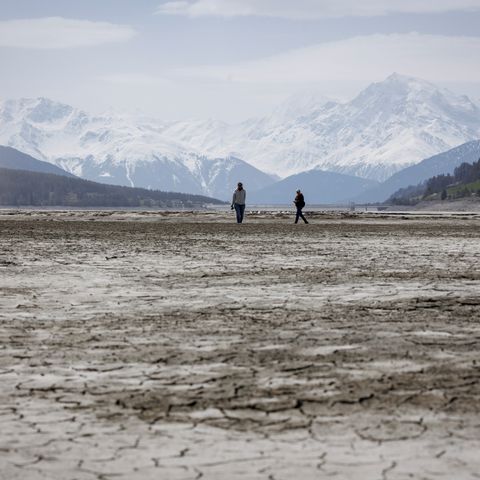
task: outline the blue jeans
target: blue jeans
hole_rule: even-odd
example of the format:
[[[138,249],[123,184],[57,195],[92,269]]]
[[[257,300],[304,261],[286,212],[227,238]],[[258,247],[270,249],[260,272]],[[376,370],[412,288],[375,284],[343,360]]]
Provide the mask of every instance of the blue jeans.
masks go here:
[[[297,207],[295,222],[296,223],[298,223],[299,218],[303,218],[302,219],[305,223],[309,223],[308,222],[304,216],[302,212],[302,208],[299,208]]]
[[[243,221],[245,208],[245,204],[239,204],[235,203],[234,206],[236,213],[237,224],[238,223],[242,223]]]

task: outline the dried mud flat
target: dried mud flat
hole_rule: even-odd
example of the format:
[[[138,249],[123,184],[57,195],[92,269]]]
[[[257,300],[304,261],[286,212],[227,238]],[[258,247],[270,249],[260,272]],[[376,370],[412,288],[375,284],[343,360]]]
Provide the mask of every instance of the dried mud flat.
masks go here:
[[[480,215],[446,216],[311,214],[311,225],[291,225],[292,217],[285,214],[251,213],[246,224],[237,227],[226,213],[0,212],[0,479],[49,479],[268,479],[480,479],[480,268]]]

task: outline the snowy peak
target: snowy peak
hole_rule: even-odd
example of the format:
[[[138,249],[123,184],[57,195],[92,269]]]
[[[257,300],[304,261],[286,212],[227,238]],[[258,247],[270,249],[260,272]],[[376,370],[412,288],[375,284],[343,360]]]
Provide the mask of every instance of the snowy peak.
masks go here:
[[[329,100],[317,94],[301,94],[289,98],[269,115],[233,125],[210,119],[166,123],[155,119],[114,114],[93,116],[67,105],[42,98],[0,102],[0,144],[12,146],[39,159],[43,159],[67,169],[72,173],[92,179],[104,178],[117,183],[213,194],[222,180],[229,184],[243,172],[252,180],[256,174],[266,183],[270,177],[260,175],[261,171],[283,177],[315,169],[357,176],[378,181],[384,180],[401,169],[466,142],[480,138],[480,107],[465,96],[458,96],[427,81],[394,73],[381,82],[371,84],[350,101],[341,103]]]
[[[419,93],[423,92],[429,94],[438,92],[440,89],[434,84],[426,80],[409,76],[393,73],[382,81],[373,83],[361,92],[359,96],[363,94],[374,95],[378,92],[389,95],[397,94],[401,96],[406,97],[411,94]]]
[[[375,87],[379,86],[382,88],[404,89],[413,90],[430,90],[434,91],[438,89],[436,85],[426,80],[415,77],[410,76],[401,74],[395,72],[390,75],[380,82],[376,82],[372,83],[371,87]]]
[[[250,150],[248,157],[259,158],[261,167],[269,171],[282,171],[283,175],[315,168],[356,175],[381,181],[402,168],[415,163],[427,157],[468,141],[480,137],[480,109],[465,96],[458,96],[429,82],[395,73],[381,82],[372,84],[360,93],[351,101],[343,104],[331,102],[320,105],[314,104],[304,107],[294,118],[282,123],[271,117],[263,119],[251,128],[250,144],[245,147]],[[245,156],[241,148],[237,147],[238,151]]]
[[[0,111],[3,120],[12,120],[20,118],[36,123],[52,123],[59,120],[67,118],[72,114],[74,110],[71,106],[50,100],[46,98],[41,97],[39,98],[24,98],[17,100],[8,100],[0,104]]]
[[[67,105],[42,98],[10,100],[0,104],[0,144],[13,147],[38,159],[45,160],[78,176],[88,179],[105,183],[209,195],[227,198],[240,178],[250,178],[260,188],[272,182],[272,178],[239,159],[214,157],[206,155],[189,144],[189,139],[198,137],[201,141],[216,142],[217,136],[211,133],[223,127],[222,123],[213,121],[177,124],[166,124],[157,120],[123,115],[93,116]]]
[[[417,105],[417,107],[429,106],[441,110],[446,109],[450,111],[459,110],[466,113],[478,112],[477,106],[465,95],[459,96],[455,95],[446,89],[442,89],[427,81],[411,77],[405,76],[395,73],[388,77],[382,82],[372,84],[360,93],[351,103],[360,108],[372,105],[387,113],[389,107],[397,105]]]

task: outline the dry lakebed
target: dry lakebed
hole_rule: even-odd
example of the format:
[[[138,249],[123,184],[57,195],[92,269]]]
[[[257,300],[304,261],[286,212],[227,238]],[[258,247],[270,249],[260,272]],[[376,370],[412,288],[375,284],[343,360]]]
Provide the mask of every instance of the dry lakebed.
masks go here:
[[[282,480],[295,479],[480,479],[480,214],[307,213],[310,225],[294,225],[291,212],[247,212],[246,224],[235,225],[232,214],[224,212],[161,212],[0,210],[0,480],[215,479]]]

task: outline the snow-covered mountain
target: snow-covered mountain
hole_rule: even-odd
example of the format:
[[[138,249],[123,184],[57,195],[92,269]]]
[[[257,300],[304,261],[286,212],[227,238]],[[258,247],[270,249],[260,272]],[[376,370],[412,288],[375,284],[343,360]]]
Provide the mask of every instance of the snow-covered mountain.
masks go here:
[[[91,116],[70,106],[43,98],[6,101],[0,104],[0,144],[13,147],[36,158],[50,162],[80,177],[105,183],[208,195],[228,199],[239,179],[250,183],[255,188],[261,188],[273,182],[273,178],[232,155],[222,158],[206,156],[187,145],[182,145],[166,137],[163,133],[166,126],[158,120],[125,116]]]
[[[213,120],[170,122],[120,115],[93,116],[72,107],[43,98],[0,101],[0,144],[11,146],[36,158],[47,161],[81,177],[107,183],[203,194],[228,199],[236,182],[241,179],[250,191],[263,189],[274,181],[273,176],[282,177],[317,169],[382,181],[401,169],[466,142],[480,138],[480,107],[464,96],[457,96],[426,81],[394,74],[382,82],[372,84],[351,101],[342,103],[307,95],[295,96],[277,108],[268,116],[233,125]]]
[[[426,81],[397,74],[393,74],[382,82],[372,84],[351,101],[345,103],[318,101],[303,101],[295,97],[264,118],[251,120],[236,126],[191,123],[188,130],[176,125],[167,128],[168,136],[208,154],[222,156],[230,154],[245,158],[264,171],[276,173],[283,177],[315,168],[383,181],[397,171],[433,155],[447,150],[468,141],[480,138],[480,107],[465,96],[457,96]]]
[[[366,190],[357,196],[351,194],[350,199],[360,203],[369,202],[381,202],[385,201],[393,194],[400,189],[418,184],[436,175],[445,174],[453,174],[455,168],[464,163],[475,163],[480,157],[480,140],[471,141],[449,150],[423,160],[394,174],[384,182],[378,185]]]

